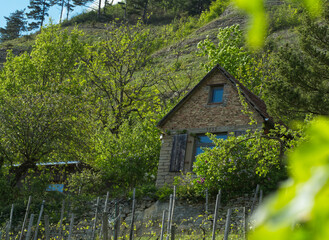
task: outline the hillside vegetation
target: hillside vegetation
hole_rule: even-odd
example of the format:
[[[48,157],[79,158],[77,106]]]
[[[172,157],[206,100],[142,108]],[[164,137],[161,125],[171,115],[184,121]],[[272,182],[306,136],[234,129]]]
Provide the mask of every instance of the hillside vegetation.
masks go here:
[[[327,115],[328,102],[326,78],[328,71],[327,45],[321,42],[328,40],[328,6],[320,19],[310,18],[301,5],[268,5],[269,21],[268,37],[262,50],[252,50],[246,44],[244,35],[248,26],[246,17],[225,1],[197,1],[206,3],[193,12],[188,11],[195,2],[186,0],[175,6],[176,1],[168,1],[169,5],[150,5],[146,13],[132,9],[126,13],[120,5],[109,6],[101,10],[101,16],[96,12],[87,12],[76,16],[60,25],[50,24],[37,33],[1,43],[1,61],[3,65],[0,75],[0,207],[5,207],[18,198],[22,204],[28,195],[33,194],[42,198],[52,199],[52,195],[43,191],[53,180],[48,170],[37,167],[37,163],[69,161],[83,162],[91,169],[73,174],[67,179],[68,193],[90,198],[108,191],[115,196],[126,194],[135,187],[140,187],[140,195],[150,195],[165,199],[171,190],[166,187],[157,191],[154,186],[161,142],[159,129],[154,126],[215,64],[220,64],[242,83],[266,102],[273,119],[282,125],[274,126],[268,136],[261,132],[249,132],[240,138],[232,136],[224,145],[220,140],[215,143],[221,147],[207,151],[197,158],[195,172],[199,177],[177,179],[178,197],[202,196],[206,187],[213,193],[217,192],[219,186],[232,195],[238,187],[242,192],[251,190],[251,185],[244,188],[246,181],[263,183],[265,192],[276,188],[279,181],[287,177],[285,154],[305,139],[304,125],[297,121],[309,121],[309,114]],[[218,161],[229,161],[221,173],[211,171]],[[27,175],[33,176],[32,172],[39,172],[40,178],[23,178]],[[242,169],[250,173],[245,179],[239,175]],[[238,151],[230,150],[237,146]]]

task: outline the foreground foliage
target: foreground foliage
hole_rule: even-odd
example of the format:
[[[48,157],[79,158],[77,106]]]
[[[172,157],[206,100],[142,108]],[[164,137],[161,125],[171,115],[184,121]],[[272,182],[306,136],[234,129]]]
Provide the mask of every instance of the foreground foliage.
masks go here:
[[[251,239],[279,239],[323,239],[328,237],[329,233],[327,228],[328,224],[329,209],[327,203],[329,191],[329,178],[328,163],[329,151],[328,147],[329,141],[329,120],[324,118],[314,120],[307,132],[309,136],[309,140],[305,142],[293,152],[289,154],[289,173],[290,179],[286,181],[275,195],[268,199],[265,203],[257,212],[254,217],[256,221],[256,231],[251,233]]]

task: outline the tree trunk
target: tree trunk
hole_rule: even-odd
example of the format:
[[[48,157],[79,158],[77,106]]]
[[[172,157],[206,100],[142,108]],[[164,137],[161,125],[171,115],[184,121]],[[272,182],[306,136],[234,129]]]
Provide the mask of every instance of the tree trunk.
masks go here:
[[[69,19],[70,5],[70,0],[67,0],[67,21]]]
[[[60,19],[59,23],[60,22],[61,24],[63,15],[64,5],[64,0],[62,0],[61,5]]]
[[[27,173],[29,169],[34,169],[34,170],[38,169],[36,167],[37,160],[35,159],[31,159],[24,162],[20,165],[17,167],[12,166],[10,170],[12,176],[13,174],[14,176],[14,177],[11,181],[11,186],[14,187],[16,186],[23,176]]]
[[[124,14],[124,21],[126,22],[127,21],[126,17],[127,19],[127,0],[125,2],[125,7],[124,11],[125,9]]]
[[[101,13],[101,6],[102,0],[99,0],[98,13],[98,19],[100,19]]]
[[[108,1],[109,0],[104,0],[104,4],[103,13],[104,16],[106,13],[106,9]]]
[[[145,2],[145,4],[143,10],[143,14],[142,19],[144,23],[146,23],[146,19],[147,15],[146,17],[147,14],[148,0]]]
[[[46,1],[45,3],[46,0],[43,1],[42,12],[41,23],[40,28],[40,32],[43,26],[43,24],[45,17],[45,9],[46,5],[45,7]]]

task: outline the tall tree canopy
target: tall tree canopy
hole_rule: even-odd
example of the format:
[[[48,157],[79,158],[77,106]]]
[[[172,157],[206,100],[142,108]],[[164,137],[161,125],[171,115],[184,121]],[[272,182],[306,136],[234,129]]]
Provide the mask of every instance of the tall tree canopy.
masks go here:
[[[25,10],[18,10],[13,13],[11,13],[9,17],[5,17],[6,21],[6,25],[5,28],[0,28],[0,32],[1,36],[0,40],[2,41],[11,40],[17,38],[21,35],[21,32],[26,30],[26,20],[24,15]]]
[[[107,41],[102,41],[90,48],[89,56],[84,61],[87,68],[87,75],[86,79],[93,93],[93,98],[97,107],[97,117],[103,125],[111,129],[111,133],[116,133],[122,124],[129,119],[132,113],[143,115],[143,109],[150,102],[146,100],[151,97],[150,88],[155,84],[155,78],[152,70],[148,65],[150,58],[150,52],[152,49],[154,35],[148,30],[142,30],[141,22],[132,27],[123,25],[118,27],[114,24],[108,26],[107,37]]]
[[[0,88],[0,155],[6,165],[11,167],[11,171],[14,176],[12,186],[31,168],[35,167],[37,163],[43,162],[73,159],[79,155],[78,149],[84,149],[82,130],[87,131],[88,127],[84,123],[85,118],[82,112],[84,108],[82,97],[82,90],[79,83],[77,63],[84,49],[84,45],[78,39],[80,33],[76,31],[69,33],[65,31],[60,31],[58,27],[51,26],[43,31],[37,38],[31,53],[25,53],[20,56],[9,55],[0,76],[1,81]],[[19,168],[13,165],[19,163]]]
[[[29,23],[28,29],[31,30],[36,29],[40,27],[41,28],[44,24],[45,18],[50,15],[48,13],[50,7],[53,5],[54,5],[55,1],[51,0],[30,0],[30,3],[28,7],[31,10],[26,14],[28,18],[34,20],[33,22]]]
[[[148,7],[150,1],[148,0],[127,0],[126,3],[129,14],[136,14],[142,17],[142,19],[145,23],[146,20]]]
[[[260,66],[265,58],[256,58],[256,54],[250,50],[245,45],[245,41],[242,30],[241,30],[239,25],[234,25],[220,29],[217,36],[218,40],[217,46],[207,38],[203,41],[199,42],[198,47],[201,50],[200,55],[208,57],[208,61],[206,64],[202,64],[208,72],[215,66],[213,65],[219,64],[229,72],[255,94],[260,95],[262,86],[262,80],[264,77],[264,72]]]
[[[323,18],[319,19],[312,19],[306,16],[304,22],[299,30],[299,44],[293,46],[288,45],[280,49],[278,55],[274,58],[273,65],[277,71],[273,80],[267,83],[267,103],[273,113],[280,117],[286,117],[289,119],[300,118],[304,118],[306,114],[329,115],[329,87],[328,83],[329,69],[329,8],[327,4],[325,9]]]

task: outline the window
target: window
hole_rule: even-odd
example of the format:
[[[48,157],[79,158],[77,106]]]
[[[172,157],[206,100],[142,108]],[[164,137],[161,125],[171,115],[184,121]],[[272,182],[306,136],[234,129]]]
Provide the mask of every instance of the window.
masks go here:
[[[202,153],[205,151],[201,149],[206,147],[209,148],[213,148],[215,146],[213,142],[208,136],[204,135],[199,135],[201,136],[197,136],[196,140],[195,149],[195,157],[201,153]],[[225,133],[217,133],[219,134],[215,134],[217,139],[227,139],[227,134]]]
[[[222,86],[211,86],[210,90],[209,99],[209,103],[222,103],[223,101],[223,95],[224,87]]]

